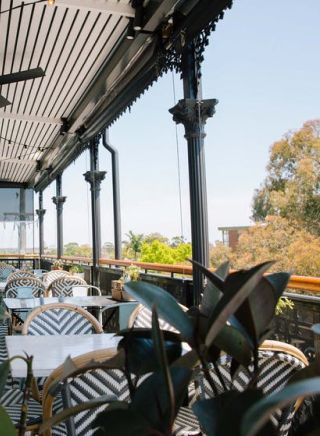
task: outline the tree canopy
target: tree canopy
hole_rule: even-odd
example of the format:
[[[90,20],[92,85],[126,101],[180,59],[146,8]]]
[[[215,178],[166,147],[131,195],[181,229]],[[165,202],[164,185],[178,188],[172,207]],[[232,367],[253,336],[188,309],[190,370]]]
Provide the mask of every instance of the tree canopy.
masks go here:
[[[268,215],[274,215],[286,218],[291,222],[295,222],[313,234],[320,235],[320,119],[306,122],[300,130],[287,133],[283,138],[272,145],[267,170],[268,174],[260,189],[256,190],[253,201],[253,220],[263,222]]]

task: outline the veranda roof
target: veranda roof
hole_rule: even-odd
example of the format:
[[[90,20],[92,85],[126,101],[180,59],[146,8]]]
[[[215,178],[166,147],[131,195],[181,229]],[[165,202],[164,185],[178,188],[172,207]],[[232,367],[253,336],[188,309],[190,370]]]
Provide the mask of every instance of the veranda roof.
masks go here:
[[[56,0],[54,5],[48,5],[48,0],[1,0],[0,5],[0,76],[26,70],[41,67],[46,76],[0,86],[0,95],[12,103],[0,109],[0,184],[11,182],[28,185],[38,190],[44,188],[73,160],[87,147],[88,140],[110,125],[156,79],[169,68],[179,67],[179,54],[182,45],[197,36],[199,61],[209,33],[227,6],[231,6],[230,0],[165,0],[161,1],[115,0]],[[137,32],[134,39],[127,39],[128,25],[132,25],[137,9],[143,4],[142,30]]]

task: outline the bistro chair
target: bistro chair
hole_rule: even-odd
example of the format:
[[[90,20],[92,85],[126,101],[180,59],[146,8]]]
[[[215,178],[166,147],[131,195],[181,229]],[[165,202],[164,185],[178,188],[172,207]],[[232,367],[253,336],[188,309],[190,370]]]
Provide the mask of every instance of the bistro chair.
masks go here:
[[[23,326],[22,333],[24,335],[79,335],[97,333],[104,333],[101,325],[96,318],[83,308],[67,303],[51,303],[37,308],[32,311],[26,320]]]
[[[12,280],[22,278],[26,278],[30,277],[32,278],[36,278],[36,276],[30,271],[18,270],[13,272],[9,275],[7,280],[8,282]]]
[[[40,280],[35,277],[22,277],[16,278],[11,280],[7,282],[5,289],[5,293],[7,298],[15,298],[21,296],[21,298],[32,297],[38,297],[43,294],[45,290],[45,286]]]
[[[7,280],[9,275],[14,271],[15,271],[15,267],[12,266],[12,265],[4,263],[1,263],[0,266],[0,281],[4,281],[3,282]]]
[[[150,309],[141,304],[139,304],[132,312],[128,320],[128,328],[152,328],[152,313]],[[159,318],[159,325],[160,329],[174,332],[177,333],[179,332],[171,325],[163,319]],[[186,312],[187,309],[184,305],[180,305]]]
[[[108,349],[88,353],[72,359],[75,366],[75,371],[69,376],[63,378],[63,365],[54,370],[47,379],[43,391],[43,419],[46,420],[66,408],[78,405],[84,402],[89,401],[102,395],[110,395],[110,399],[121,401],[130,401],[129,389],[125,375],[122,370],[103,367],[103,363],[107,363],[108,359],[112,358],[116,354],[116,349]],[[52,430],[52,434],[79,435],[84,435],[89,436],[95,433],[91,428],[92,423],[98,413],[104,410],[105,405],[93,409],[82,412],[72,417]],[[182,407],[176,419],[175,426],[175,435],[192,435],[199,434],[199,425],[197,420],[189,408]],[[51,436],[51,430],[49,430],[43,435]]]
[[[70,275],[68,271],[62,270],[53,270],[43,274],[42,279],[44,284],[47,289],[53,281],[60,277]]]
[[[73,297],[73,288],[79,285],[80,286],[87,285],[86,281],[82,278],[69,275],[65,275],[67,276],[60,277],[56,279],[51,283],[47,289],[47,296],[58,297],[62,296],[67,297]]]
[[[293,346],[282,342],[270,340],[265,340],[258,350],[259,368],[259,373],[256,379],[256,386],[263,391],[264,394],[269,394],[280,390],[295,373],[308,365],[308,361],[306,357],[300,350]],[[242,391],[246,389],[252,379],[253,371],[253,364],[248,368],[240,367],[233,378],[231,375],[231,358],[226,355],[221,357],[218,367],[223,381],[227,388]],[[290,429],[294,414],[302,401],[298,401],[283,409],[279,410],[270,417],[277,430],[277,435],[282,436],[286,436]],[[196,371],[194,383],[195,387],[195,399],[206,399],[214,397],[212,389],[202,371]],[[224,389],[218,376],[215,369],[211,368],[210,373],[217,392],[222,393]]]

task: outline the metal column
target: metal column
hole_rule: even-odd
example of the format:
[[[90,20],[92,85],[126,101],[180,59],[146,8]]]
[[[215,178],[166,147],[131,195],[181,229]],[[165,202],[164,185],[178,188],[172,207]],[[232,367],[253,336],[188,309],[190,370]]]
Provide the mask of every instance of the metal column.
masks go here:
[[[40,259],[44,252],[44,232],[43,228],[44,216],[46,211],[43,207],[43,191],[39,191],[39,209],[35,210],[38,216],[39,224],[39,253]]]
[[[63,255],[63,205],[66,200],[66,196],[62,196],[62,178],[61,174],[56,176],[56,196],[51,198],[53,199],[52,200],[56,206],[57,214],[57,258],[61,258]]]
[[[26,192],[24,188],[20,188],[20,193],[19,214],[19,254],[25,254],[26,252]]]
[[[97,137],[90,142],[90,171],[88,171],[84,174],[85,180],[89,183],[91,188],[91,200],[92,222],[92,284],[99,287],[99,260],[101,256],[101,230],[100,207],[100,186],[102,181],[105,177],[106,173],[105,171],[99,171],[99,158],[98,154],[99,138]]]
[[[121,259],[122,255],[121,225],[120,202],[120,195],[119,172],[119,158],[118,151],[114,147],[110,145],[109,140],[108,129],[103,133],[102,142],[103,146],[111,153],[112,165],[112,177],[113,199],[114,228],[114,237],[115,255],[115,259]]]
[[[212,117],[214,113],[214,109],[218,101],[214,99],[206,100],[201,100],[201,87],[195,58],[194,43],[190,43],[183,49],[182,58],[182,71],[184,91],[184,99],[180,100],[177,105],[169,110],[173,115],[173,120],[184,125],[188,148],[189,185],[190,195],[191,228],[192,242],[192,258],[205,266],[209,266],[208,214],[207,209],[207,197],[205,163],[204,138],[205,137],[204,128],[205,123],[208,117]],[[203,289],[203,277],[199,270],[195,268],[193,270],[193,304],[198,305],[200,301],[200,296]]]

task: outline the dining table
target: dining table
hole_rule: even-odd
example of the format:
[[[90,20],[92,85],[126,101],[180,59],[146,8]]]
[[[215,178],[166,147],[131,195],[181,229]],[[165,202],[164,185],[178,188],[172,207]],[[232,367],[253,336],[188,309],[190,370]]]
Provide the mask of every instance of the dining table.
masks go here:
[[[92,308],[98,308],[100,321],[103,312],[109,309],[119,308],[119,328],[122,329],[127,327],[127,322],[130,315],[138,303],[135,301],[129,301],[127,302],[115,300],[107,296],[73,296],[71,297],[45,297],[35,298],[37,297],[29,298],[4,298],[3,301],[10,313],[11,312],[28,311],[43,305],[62,302],[76,305],[81,307]]]
[[[33,364],[32,362],[33,374],[36,377],[47,377],[52,371],[63,363],[67,357],[75,357],[91,351],[106,349],[116,349],[121,337],[111,333],[105,333],[101,334],[79,335],[60,335],[44,336],[20,335],[6,336],[5,339],[9,359],[15,356],[25,356],[25,354],[33,357]],[[25,378],[27,373],[27,367],[25,362],[21,359],[15,359],[10,361],[11,377],[21,378]]]

